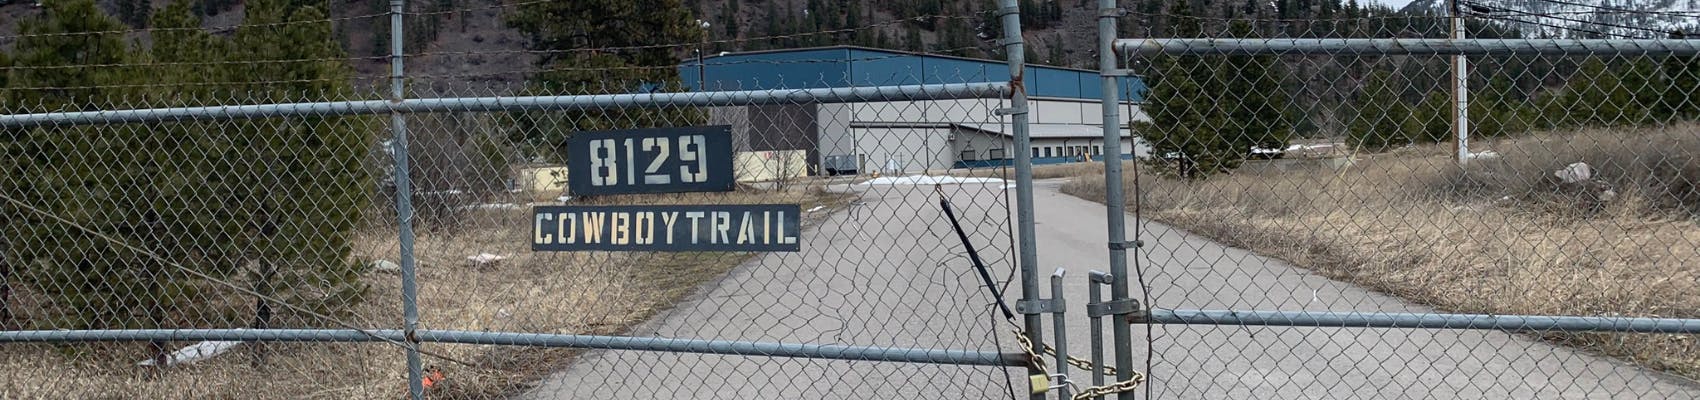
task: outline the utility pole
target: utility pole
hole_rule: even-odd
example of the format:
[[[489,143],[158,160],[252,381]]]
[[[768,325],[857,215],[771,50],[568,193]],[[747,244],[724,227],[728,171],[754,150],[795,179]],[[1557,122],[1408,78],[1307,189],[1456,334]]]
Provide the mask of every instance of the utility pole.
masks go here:
[[[1467,164],[1471,154],[1468,145],[1469,134],[1468,103],[1468,64],[1466,56],[1460,54],[1453,56],[1452,86],[1453,120],[1454,136],[1456,140],[1456,154],[1458,165],[1463,166]],[[1460,40],[1465,38],[1465,28],[1458,0],[1449,0],[1449,13],[1451,28],[1450,38],[1454,40]]]

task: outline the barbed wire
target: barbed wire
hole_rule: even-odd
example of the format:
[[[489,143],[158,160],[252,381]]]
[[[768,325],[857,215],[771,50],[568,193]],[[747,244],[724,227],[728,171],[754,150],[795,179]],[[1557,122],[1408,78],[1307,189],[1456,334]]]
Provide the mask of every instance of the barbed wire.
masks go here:
[[[201,82],[182,82],[104,85],[66,86],[6,87],[2,89],[29,91],[60,90],[79,90],[113,88],[180,87],[256,85],[262,86],[275,84],[350,81],[354,82],[387,80],[391,78],[387,76],[359,76],[335,78],[310,78],[279,80],[251,81],[223,81]]]
[[[554,2],[558,0],[534,0],[511,3],[503,3],[481,7],[475,7],[438,11],[412,12],[403,12],[402,15],[415,16],[423,16],[442,15],[473,11],[478,11],[494,9],[499,9],[515,7],[521,7],[530,5]]]
[[[446,356],[376,334],[367,329],[283,300],[274,296],[262,294],[257,291],[185,266],[176,261],[107,234],[9,196],[0,192],[0,199],[34,213],[54,220],[100,239],[189,274],[227,288],[281,305],[286,308],[326,321],[343,328],[352,330],[373,339],[443,360],[474,368],[480,368],[478,365]]]
[[[373,56],[369,57],[319,58],[293,59],[257,60],[234,60],[187,62],[163,62],[123,63],[71,65],[31,66],[21,66],[17,65],[7,66],[0,65],[0,71],[9,70],[43,70],[95,68],[130,67],[140,68],[189,66],[224,65],[253,64],[282,64],[333,61],[375,61],[388,60],[390,56]]]
[[[403,55],[409,57],[425,57],[447,55],[469,55],[518,54],[550,54],[584,52],[590,53],[673,48],[707,45],[741,43],[759,41],[803,38],[807,37],[855,32],[913,22],[922,22],[932,19],[959,20],[972,20],[987,12],[977,12],[972,15],[953,15],[935,14],[904,18],[855,27],[797,33],[699,41],[690,42],[647,45],[596,47],[561,49],[537,49],[478,51],[440,51],[409,53]]]
[[[74,32],[44,33],[0,35],[0,42],[14,41],[19,39],[45,37],[85,36],[123,34],[169,32],[191,32],[196,31],[212,33],[219,33],[232,31],[243,28],[267,28],[283,26],[307,24],[329,23],[390,16],[389,12],[301,21],[288,21],[272,23],[254,24],[243,24],[226,26],[210,27],[176,28],[142,28],[118,30]]]
[[[446,78],[492,76],[514,74],[579,71],[600,71],[649,70],[670,70],[695,67],[694,60],[688,60],[689,63],[673,65],[594,67],[583,67],[569,66],[472,73],[425,75],[409,75],[408,79],[421,78],[441,79]],[[701,65],[710,67],[732,65],[757,64],[782,65],[791,64],[808,64],[875,61],[913,56],[907,53],[871,57],[845,58],[799,59],[788,60],[752,59],[716,62],[704,61]],[[940,53],[965,51],[979,49],[976,45],[946,49],[939,49],[916,54],[948,56]]]
[[[1164,13],[1149,13],[1123,9],[1127,15],[1132,16],[1212,21],[1225,22],[1302,22],[1306,23],[1360,21],[1381,20],[1411,20],[1434,19],[1446,19],[1446,16],[1426,14],[1361,16],[1338,16],[1331,18],[1267,18],[1245,17],[1228,17],[1185,15],[1176,15]]]

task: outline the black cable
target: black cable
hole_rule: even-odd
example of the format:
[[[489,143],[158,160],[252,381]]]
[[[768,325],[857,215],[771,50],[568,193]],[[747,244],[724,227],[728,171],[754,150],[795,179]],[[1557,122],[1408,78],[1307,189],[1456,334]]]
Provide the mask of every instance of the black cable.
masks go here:
[[[955,232],[962,243],[974,267],[982,279],[996,304],[1001,310],[1006,319],[1013,319],[1014,315],[1005,302],[1003,296],[982,260],[954,214],[950,203],[940,190],[939,195],[939,203],[945,215],[950,221]]]
[[[1459,4],[1468,5],[1471,10],[1480,13],[1478,10],[1485,10],[1489,12],[1504,12],[1515,13],[1538,18],[1548,18],[1561,21],[1595,25],[1621,29],[1650,32],[1665,35],[1670,35],[1676,32],[1649,28],[1632,26],[1570,18],[1499,7],[1495,7],[1466,1],[1459,1]]]
[[[1509,17],[1484,14],[1473,14],[1473,16],[1490,19],[1533,25],[1567,31],[1574,31],[1588,33],[1603,36],[1616,36],[1624,38],[1637,38],[1636,36],[1618,33],[1611,33],[1576,27],[1570,27],[1513,18]]]
[[[1700,17],[1700,15],[1692,14],[1684,14],[1684,12],[1691,13],[1700,13],[1700,11],[1685,11],[1681,12],[1659,11],[1636,10],[1607,6],[1580,3],[1563,0],[1536,0],[1539,1],[1557,4],[1585,7],[1601,10],[1613,11],[1615,13],[1626,13],[1670,16],[1680,18],[1689,18]]]

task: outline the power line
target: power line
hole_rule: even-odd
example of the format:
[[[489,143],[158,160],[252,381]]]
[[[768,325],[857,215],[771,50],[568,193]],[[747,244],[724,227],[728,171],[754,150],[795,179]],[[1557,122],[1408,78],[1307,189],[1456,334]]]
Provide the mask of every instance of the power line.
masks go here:
[[[1567,31],[1576,31],[1598,35],[1604,37],[1613,36],[1617,36],[1625,38],[1636,38],[1635,36],[1617,33],[1609,33],[1571,26],[1563,26],[1540,22],[1523,20],[1504,16],[1497,16],[1489,14],[1471,13],[1471,15],[1484,18],[1538,26],[1557,29]]]
[[[1539,1],[1557,4],[1576,6],[1612,11],[1618,13],[1626,13],[1656,15],[1662,15],[1683,18],[1689,18],[1700,17],[1700,15],[1690,14],[1682,14],[1678,12],[1638,10],[1607,6],[1574,2],[1566,0],[1535,0]],[[1689,11],[1685,10],[1684,12],[1692,13],[1697,11]]]
[[[1465,5],[1473,11],[1480,10],[1486,10],[1490,13],[1495,12],[1501,12],[1514,13],[1537,18],[1544,18],[1568,22],[1589,24],[1614,28],[1648,32],[1669,35],[1677,33],[1673,31],[1667,31],[1649,28],[1632,26],[1562,17],[1506,8],[1496,7],[1465,1],[1459,1],[1459,4]],[[1622,35],[1628,37],[1634,37],[1629,35]]]

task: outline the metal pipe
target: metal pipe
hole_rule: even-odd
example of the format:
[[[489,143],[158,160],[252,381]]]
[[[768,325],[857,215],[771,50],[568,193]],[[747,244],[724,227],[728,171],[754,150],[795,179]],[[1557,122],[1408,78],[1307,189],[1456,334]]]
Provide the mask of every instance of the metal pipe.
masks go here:
[[[1027,364],[1025,354],[941,349],[832,345],[642,337],[553,334],[535,334],[446,330],[418,330],[415,335],[420,342],[440,343],[624,350],[751,356],[986,366],[1021,366]],[[405,337],[404,331],[391,329],[361,331],[349,329],[140,329],[136,330],[66,330],[0,331],[0,343],[48,343],[109,341],[205,341],[373,342],[402,341]]]
[[[122,330],[36,330],[0,331],[0,343],[55,343],[88,342],[155,341],[224,341],[335,342],[365,342],[400,341],[403,335],[401,330],[387,329],[361,331],[352,329],[126,329]]]
[[[584,110],[622,107],[635,108],[733,106],[771,104],[840,103],[882,101],[938,100],[974,98],[1000,98],[1010,93],[1010,85],[1002,82],[834,88],[596,95],[401,99],[295,103],[66,112],[0,115],[0,127],[22,127],[108,123],[169,122],[212,119],[247,119],[305,115],[318,116],[335,116],[404,113],[524,111],[529,110]]]
[[[1010,77],[1009,85],[1010,105],[1004,112],[1010,116],[1015,147],[1023,149],[1030,148],[1029,115],[1024,79],[1024,45],[1017,0],[998,0],[999,10],[1003,31],[1003,44]],[[1032,161],[1025,151],[1017,153],[1014,162],[1016,177],[1016,207],[1019,267],[1023,301],[1028,302],[1039,300],[1036,240],[1032,181]],[[1042,343],[1042,320],[1038,314],[1025,314],[1024,327],[1029,340],[1036,345]],[[1033,400],[1044,400],[1043,392],[1030,392]],[[1029,374],[1046,374],[1044,371],[1029,370]]]
[[[1149,317],[1152,322],[1164,324],[1283,326],[1302,327],[1463,329],[1521,331],[1606,332],[1684,334],[1700,334],[1700,319],[1510,315],[1386,313],[1305,311],[1176,310],[1153,309]]]
[[[1106,198],[1105,205],[1107,231],[1106,236],[1109,252],[1109,276],[1116,280],[1110,286],[1111,302],[1130,299],[1130,285],[1126,278],[1130,275],[1127,270],[1127,248],[1124,195],[1120,143],[1121,125],[1119,111],[1119,98],[1118,61],[1113,47],[1117,36],[1117,18],[1121,15],[1116,0],[1099,0],[1098,34],[1099,38],[1098,51],[1102,93],[1103,137],[1106,153],[1115,155],[1104,157]],[[1132,379],[1133,336],[1129,324],[1114,324],[1113,333],[1116,365],[1122,366],[1117,372],[1116,381]],[[1118,399],[1133,400],[1133,392],[1118,393]]]
[[[408,382],[410,398],[414,400],[423,400],[423,374],[420,344],[415,335],[418,325],[416,262],[414,252],[413,210],[411,202],[411,189],[408,156],[408,139],[405,116],[399,113],[391,113],[391,127],[393,136],[394,176],[396,206],[398,221],[399,261],[404,334],[402,340],[407,346],[405,354],[408,371]],[[405,99],[403,15],[405,0],[390,0],[391,84],[390,103],[400,105]]]
[[[1378,39],[1314,39],[1292,38],[1260,39],[1216,39],[1190,38],[1186,39],[1120,39],[1115,41],[1115,51],[1123,55],[1308,55],[1312,54],[1382,56],[1407,55],[1471,55],[1475,56],[1534,55],[1560,56],[1617,55],[1700,56],[1700,40],[1644,39],[1639,40],[1567,39],[1470,39],[1420,38]]]
[[[1468,144],[1469,137],[1468,98],[1468,58],[1464,55],[1452,55],[1452,98],[1453,128],[1455,140],[1456,161],[1460,167],[1467,165],[1470,158],[1470,152]],[[1463,20],[1460,16],[1457,0],[1449,0],[1449,12],[1451,27],[1451,39],[1458,41],[1464,39],[1466,34]]]
[[[1069,389],[1067,340],[1066,329],[1066,304],[1063,294],[1063,280],[1067,269],[1059,268],[1050,276],[1050,293],[1053,304],[1053,311],[1052,309],[1056,370],[1055,374],[1061,381],[1055,383],[1058,387],[1058,399],[1064,399],[1071,398]]]
[[[1090,302],[1087,307],[1091,326],[1090,338],[1091,342],[1091,360],[1095,368],[1091,373],[1093,386],[1101,386],[1105,384],[1103,352],[1103,338],[1102,315],[1092,311],[1104,304],[1101,287],[1113,284],[1115,277],[1099,271],[1092,270],[1088,272],[1089,280],[1089,290]],[[1095,399],[1102,399],[1104,396],[1096,396]]]

